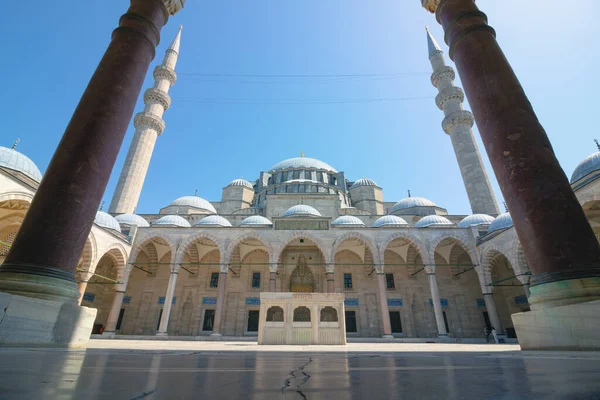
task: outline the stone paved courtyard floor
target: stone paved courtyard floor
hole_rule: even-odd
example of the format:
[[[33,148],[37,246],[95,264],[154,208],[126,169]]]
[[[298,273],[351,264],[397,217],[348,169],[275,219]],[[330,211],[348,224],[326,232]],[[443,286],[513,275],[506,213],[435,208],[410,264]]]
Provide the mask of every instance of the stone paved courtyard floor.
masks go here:
[[[353,343],[343,346],[259,346],[251,342],[206,342],[91,340],[87,350],[38,349],[0,349],[0,399],[182,399],[186,398],[219,399],[423,399],[600,399],[600,353],[571,353],[522,352],[514,345],[418,344]]]

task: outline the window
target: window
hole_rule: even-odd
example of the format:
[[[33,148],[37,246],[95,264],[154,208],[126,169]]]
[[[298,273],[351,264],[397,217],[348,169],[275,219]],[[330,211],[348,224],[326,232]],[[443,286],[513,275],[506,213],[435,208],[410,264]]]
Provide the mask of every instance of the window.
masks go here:
[[[304,193],[305,191],[305,185],[299,185],[299,191],[300,193]]]
[[[299,179],[300,175],[300,171],[299,170],[295,170],[294,172],[293,170],[293,179]]]
[[[258,332],[259,320],[259,311],[257,310],[250,310],[248,311],[247,332]]]
[[[294,310],[293,321],[296,322],[311,322],[310,309],[304,306],[299,306]]]
[[[267,316],[266,321],[269,322],[283,322],[284,320],[284,313],[282,308],[278,306],[271,306],[267,311]]]
[[[203,323],[202,330],[205,331],[212,331],[213,329],[214,322],[215,310],[205,310],[204,318]]]
[[[219,277],[219,273],[215,273],[217,272],[211,274],[210,283],[210,288],[217,288],[218,286]]]
[[[338,320],[337,310],[331,306],[327,306],[321,309],[320,321],[323,322],[337,322]]]
[[[388,290],[395,290],[395,286],[394,275],[392,274],[386,274],[387,291]]]
[[[345,273],[344,276],[344,289],[347,290],[351,290],[353,287],[352,278],[352,274],[348,273]]]
[[[345,315],[346,331],[348,333],[357,333],[356,311],[345,311]]]
[[[323,181],[323,173],[319,171],[316,174],[317,177],[317,181],[322,183]]]
[[[260,288],[261,274],[260,272],[254,272],[252,275],[252,280],[251,287],[255,289],[259,289]]]

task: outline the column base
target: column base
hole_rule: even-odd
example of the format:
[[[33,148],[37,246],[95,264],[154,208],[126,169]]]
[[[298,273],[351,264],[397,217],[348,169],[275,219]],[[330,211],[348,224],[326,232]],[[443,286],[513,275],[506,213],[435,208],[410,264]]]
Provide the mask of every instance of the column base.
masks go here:
[[[116,332],[112,331],[104,331],[101,335],[102,337],[113,338],[116,336]]]
[[[600,300],[579,303],[553,307],[548,307],[532,311],[514,314],[511,317],[522,350],[564,350],[587,351],[596,351],[600,350],[600,310]]]
[[[89,340],[97,313],[96,309],[78,306],[74,303],[66,303],[62,301],[53,301],[16,295],[9,293],[0,292],[0,346],[9,347],[50,347],[85,348]]]
[[[166,332],[158,332],[154,335],[157,336],[168,336],[168,333]]]
[[[221,334],[217,332],[210,334],[211,337],[222,337],[222,334]]]
[[[545,283],[530,287],[530,296],[528,300],[532,311],[541,310],[541,309],[599,300],[600,300],[600,277],[591,277],[587,278],[564,280]]]
[[[16,295],[61,302],[77,303],[80,296],[77,283],[60,277],[50,276],[50,271],[60,271],[58,273],[68,276],[66,273],[55,268],[46,268],[43,272],[48,272],[48,275],[13,272],[23,266],[8,264],[2,264],[3,269],[0,272],[0,292],[10,293]]]
[[[382,338],[390,339],[394,339],[394,336],[392,335],[383,335]]]

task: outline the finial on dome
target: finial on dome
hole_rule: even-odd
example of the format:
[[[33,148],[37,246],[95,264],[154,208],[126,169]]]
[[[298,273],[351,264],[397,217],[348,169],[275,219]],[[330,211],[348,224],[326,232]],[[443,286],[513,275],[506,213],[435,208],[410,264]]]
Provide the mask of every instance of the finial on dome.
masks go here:
[[[304,158],[304,151],[301,151],[301,157]]]
[[[20,140],[21,139],[17,138],[12,147],[13,150],[15,150],[17,146],[20,141]]]
[[[195,189],[195,191],[194,196],[197,197],[198,189]]]
[[[408,195],[409,199],[411,196],[411,192],[412,191],[408,190]]]
[[[101,203],[99,211],[103,211],[104,205],[105,205],[105,201],[101,201],[103,202]]]
[[[594,139],[594,141],[599,151],[600,151],[600,144],[597,139]],[[14,145],[13,148],[15,147]]]

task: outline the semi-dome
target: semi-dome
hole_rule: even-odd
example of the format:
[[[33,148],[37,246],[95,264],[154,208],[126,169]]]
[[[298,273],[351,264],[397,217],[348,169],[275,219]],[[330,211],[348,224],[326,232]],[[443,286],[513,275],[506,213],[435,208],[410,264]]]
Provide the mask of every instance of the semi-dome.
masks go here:
[[[271,226],[272,222],[268,219],[262,216],[257,215],[253,215],[246,218],[241,222],[240,226]]]
[[[322,217],[319,211],[312,207],[307,205],[297,205],[288,209],[283,215],[283,217],[300,216],[309,216]]]
[[[280,162],[272,166],[269,170],[269,172],[274,172],[279,170],[292,169],[314,169],[325,170],[333,172],[337,172],[337,170],[331,166],[324,162],[313,158],[303,157],[298,157],[294,158],[291,158]]]
[[[194,224],[194,226],[202,225],[217,226],[226,227],[230,227],[232,226],[230,222],[226,219],[225,218],[218,215],[211,215],[201,219]]]
[[[451,221],[444,217],[436,215],[429,215],[419,220],[415,225],[416,228],[423,228],[435,226],[441,226],[454,225]]]
[[[19,172],[27,176],[37,182],[41,182],[42,175],[39,169],[32,160],[23,154],[13,149],[0,146],[0,166],[9,169]]]
[[[365,226],[364,222],[358,218],[354,216],[349,215],[345,215],[339,217],[332,222],[331,225],[342,226]]]
[[[393,213],[399,210],[407,209],[415,207],[438,207],[434,202],[428,199],[421,197],[409,197],[399,201],[391,208],[390,213]]]
[[[119,222],[113,217],[107,213],[102,211],[98,211],[93,222],[101,227],[113,230],[117,232],[121,233]]]
[[[494,221],[494,217],[490,216],[486,214],[474,214],[466,217],[458,223],[458,228],[467,228],[473,226],[486,225],[490,225]]]
[[[184,218],[178,215],[167,215],[163,217],[162,217],[154,222],[153,225],[173,226],[178,227],[191,227],[190,223]]]
[[[148,227],[150,226],[148,222],[142,217],[138,215],[131,213],[125,213],[127,214],[122,214],[115,217],[119,224],[130,225],[135,225],[139,227]]]
[[[510,213],[505,213],[501,214],[493,220],[488,229],[488,233],[490,233],[496,231],[503,230],[509,228],[513,226],[513,222]]]
[[[227,187],[238,186],[244,186],[253,189],[253,184],[248,181],[242,178],[238,179],[236,179],[230,182],[227,186]]]
[[[600,170],[600,152],[596,152],[583,160],[575,169],[571,177],[570,183],[574,183],[584,177],[593,172]]]
[[[373,228],[386,227],[401,227],[409,225],[403,218],[393,215],[387,215],[379,218],[374,222],[372,226]]]
[[[172,202],[169,206],[176,206],[191,207],[208,211],[212,213],[216,214],[216,210],[212,204],[208,201],[200,197],[194,196],[185,196],[177,199]]]
[[[362,177],[362,178],[354,182],[351,188],[353,188],[363,186],[378,186],[377,183],[370,179],[369,179]]]

